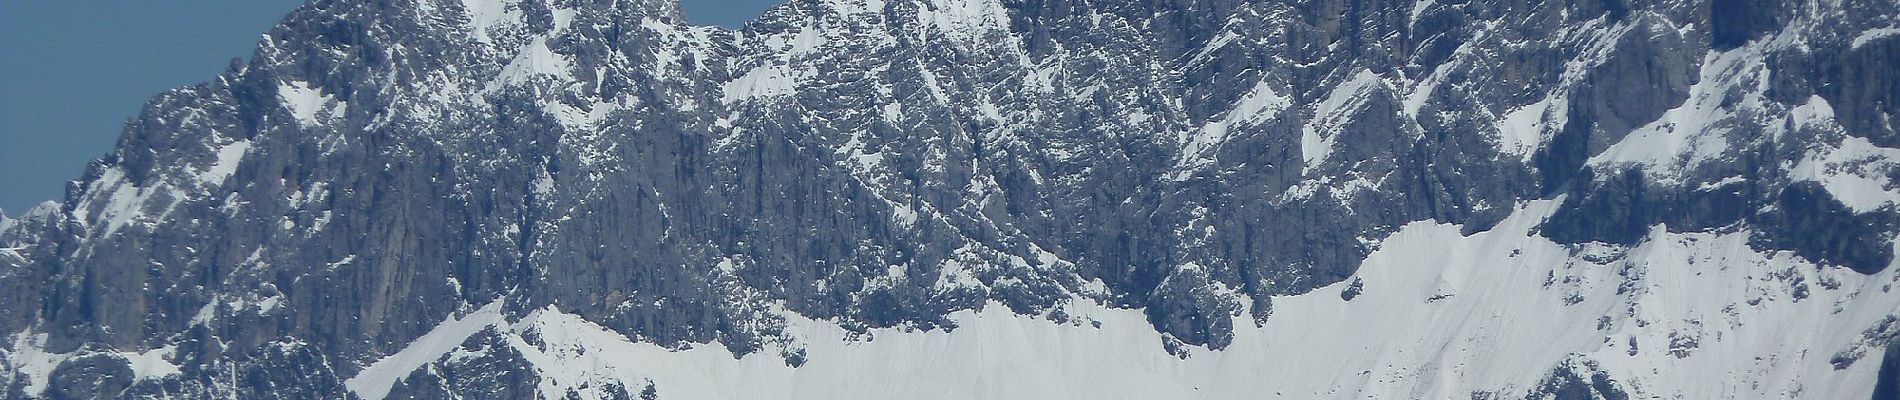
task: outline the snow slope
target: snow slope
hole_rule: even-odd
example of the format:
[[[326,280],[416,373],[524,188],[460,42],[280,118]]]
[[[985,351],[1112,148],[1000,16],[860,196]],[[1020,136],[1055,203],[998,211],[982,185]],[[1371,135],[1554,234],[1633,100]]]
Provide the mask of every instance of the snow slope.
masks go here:
[[[1252,398],[1465,398],[1465,387],[1516,398],[1532,393],[1557,365],[1587,365],[1608,372],[1619,388],[1638,398],[1865,398],[1880,363],[1859,361],[1837,370],[1830,361],[1855,349],[1857,334],[1900,310],[1900,296],[1890,291],[1895,269],[1868,277],[1835,268],[1819,268],[1786,254],[1759,254],[1746,247],[1746,232],[1674,234],[1658,227],[1643,244],[1630,248],[1558,245],[1531,233],[1561,200],[1528,202],[1494,230],[1462,237],[1458,225],[1414,223],[1384,241],[1353,279],[1301,295],[1275,297],[1273,315],[1260,327],[1237,315],[1235,344],[1222,351],[1195,349],[1183,359],[1168,354],[1140,311],[1104,308],[1079,299],[1066,307],[1067,322],[1011,313],[1001,305],[954,314],[957,329],[922,332],[882,329],[856,335],[830,323],[788,316],[796,343],[809,360],[796,369],[773,355],[757,354],[737,359],[718,344],[679,351],[637,342],[558,309],[541,309],[510,322],[497,319],[492,307],[449,322],[351,381],[354,392],[372,399],[387,391],[391,374],[423,367],[415,362],[422,352],[448,358],[452,338],[470,336],[486,326],[502,327],[540,375],[543,395],[558,396],[571,391],[592,398],[606,382],[640,389],[647,381],[666,399],[873,398],[959,399]],[[1357,280],[1364,292],[1346,301],[1338,292]]]

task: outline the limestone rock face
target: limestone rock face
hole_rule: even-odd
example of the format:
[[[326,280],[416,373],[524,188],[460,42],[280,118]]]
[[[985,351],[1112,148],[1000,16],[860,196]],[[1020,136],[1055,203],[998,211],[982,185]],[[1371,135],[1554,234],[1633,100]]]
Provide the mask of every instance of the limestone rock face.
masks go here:
[[[581,360],[573,328],[681,352],[719,346],[741,361],[762,356],[807,369],[806,325],[839,326],[848,338],[958,331],[960,314],[988,308],[1066,326],[1090,321],[1080,305],[1138,311],[1158,340],[1151,347],[1183,359],[1250,347],[1240,332],[1274,327],[1277,312],[1306,313],[1307,294],[1376,309],[1382,291],[1409,287],[1362,274],[1389,237],[1423,223],[1449,224],[1473,238],[1548,202],[1551,208],[1514,241],[1567,248],[1540,290],[1605,287],[1621,308],[1564,318],[1629,357],[1748,357],[1775,350],[1720,343],[1761,334],[1742,325],[1794,323],[1768,311],[1745,320],[1740,309],[1834,297],[1833,316],[1808,333],[1854,343],[1761,362],[1759,378],[1841,352],[1888,354],[1834,369],[1850,376],[1708,389],[1633,373],[1636,365],[1580,353],[1512,368],[1532,374],[1504,383],[1433,376],[1437,364],[1399,371],[1411,397],[1456,392],[1458,397],[1645,398],[1650,394],[1799,395],[1802,388],[1860,394],[1895,388],[1894,336],[1862,335],[1871,314],[1893,314],[1894,236],[1900,225],[1900,5],[1891,0],[1492,1],[1244,0],[791,0],[738,30],[687,25],[673,0],[312,0],[263,37],[254,55],[207,82],[158,95],[126,129],[115,151],[70,184],[66,198],[0,224],[0,370],[8,397],[535,397],[692,398],[657,374],[592,374],[577,382],[545,360]],[[1760,266],[1710,270],[1748,288],[1701,293],[1734,301],[1664,319],[1643,310],[1662,307],[1644,279],[1692,269],[1635,266],[1670,238],[1740,238],[1714,264],[1760,259]],[[1509,295],[1446,291],[1415,299],[1422,304],[1512,303]],[[1451,324],[1467,331],[1505,332],[1520,320],[1472,318]],[[1415,268],[1434,269],[1504,262],[1475,256]],[[1313,396],[1386,393],[1366,382]],[[1581,264],[1606,271],[1587,279],[1558,273]],[[1683,244],[1686,266],[1717,252]],[[1434,352],[1451,335],[1404,343]],[[1568,292],[1564,305],[1597,303]],[[1539,340],[1492,333],[1480,340]]]

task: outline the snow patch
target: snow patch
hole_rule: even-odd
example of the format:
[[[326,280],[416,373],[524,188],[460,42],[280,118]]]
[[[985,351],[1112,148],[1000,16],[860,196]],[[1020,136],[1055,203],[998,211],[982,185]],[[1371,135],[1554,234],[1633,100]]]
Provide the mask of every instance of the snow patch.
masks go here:
[[[452,316],[427,333],[416,339],[397,352],[377,361],[345,381],[345,386],[353,393],[366,399],[381,399],[385,397],[396,381],[409,375],[411,371],[421,367],[458,348],[467,339],[485,328],[504,322],[501,310],[506,300],[498,299],[469,314],[458,318]]]
[[[253,143],[249,140],[239,140],[216,148],[216,160],[203,171],[199,172],[196,178],[200,184],[219,184],[225,181],[236,171],[240,161],[247,155]]]
[[[996,0],[933,0],[924,2],[924,6],[919,8],[917,14],[918,20],[927,26],[933,27],[938,33],[953,39],[969,41],[983,38],[986,32],[1002,29],[1009,20],[1006,8]]]
[[[11,373],[25,375],[27,379],[23,393],[38,395],[44,391],[55,368],[73,355],[69,353],[53,353],[43,350],[49,335],[42,333],[32,333],[27,330],[14,334],[10,352],[6,350],[5,365]]]
[[[1263,79],[1236,103],[1235,108],[1225,117],[1225,121],[1245,123],[1246,122],[1256,122],[1264,118],[1269,117],[1290,106],[1292,102],[1289,98],[1274,91],[1269,82]]]
[[[103,222],[103,229],[97,237],[109,237],[127,225],[136,222],[163,221],[186,197],[186,193],[162,184],[146,187],[139,187],[131,183],[118,166],[104,168],[99,178],[90,182],[74,212],[73,218],[89,229],[100,228]],[[151,202],[161,197],[170,201],[155,216],[147,214]]]
[[[166,359],[172,357],[176,350],[176,345],[169,345],[161,348],[140,352],[117,352],[116,354],[128,361],[129,366],[137,380],[157,379],[182,373],[180,366]]]
[[[469,20],[470,35],[483,43],[490,43],[494,40],[489,36],[489,30],[507,22],[518,21],[519,15],[518,0],[462,0],[462,4]]]
[[[570,62],[563,56],[553,52],[548,46],[548,38],[544,36],[536,38],[524,46],[494,80],[485,89],[490,91],[513,84],[526,83],[537,76],[549,76],[560,82],[572,82]]]
[[[1881,148],[1863,137],[1846,136],[1839,146],[1820,144],[1810,151],[1790,172],[1791,178],[1798,181],[1810,181],[1819,183],[1834,197],[1856,213],[1863,213],[1877,210],[1900,203],[1900,187],[1891,180],[1889,173],[1900,169],[1900,149]]]
[[[1301,149],[1304,162],[1303,173],[1308,173],[1323,163],[1333,150],[1333,144],[1338,134],[1377,89],[1384,85],[1384,81],[1376,74],[1369,70],[1361,69],[1358,73],[1333,89],[1326,99],[1316,105],[1311,118],[1302,128]]]
[[[738,78],[724,85],[722,101],[727,104],[736,104],[750,99],[788,96],[796,91],[796,80],[788,74],[784,66],[762,66],[753,68]]]
[[[1892,36],[1900,35],[1900,27],[1887,27],[1885,28],[1877,28],[1864,31],[1857,35],[1852,42],[1850,48],[1856,50],[1870,42]]]
[[[161,348],[136,352],[130,351],[102,352],[83,350],[65,353],[52,353],[44,350],[49,335],[42,333],[33,333],[29,330],[14,333],[10,350],[0,350],[4,363],[0,363],[0,372],[12,376],[16,374],[23,375],[27,378],[22,392],[30,396],[41,396],[48,387],[51,376],[60,365],[73,358],[101,354],[109,354],[125,361],[132,372],[134,381],[164,378],[182,373],[180,366],[168,360],[176,351],[176,345],[169,345]]]
[[[302,81],[291,80],[279,84],[278,95],[286,108],[300,125],[304,127],[313,127],[321,124],[320,117],[327,117],[339,115],[347,108],[340,101],[331,107],[334,97],[325,93],[319,88],[313,87]]]
[[[1512,111],[1497,121],[1499,151],[1504,154],[1516,155],[1523,161],[1529,162],[1534,154],[1550,137],[1549,129],[1562,123],[1563,114],[1567,112],[1567,100],[1557,96],[1552,96]]]
[[[1745,92],[1737,102],[1730,90],[1745,81],[1765,80],[1767,70],[1758,55],[1746,48],[1732,51],[1708,54],[1704,59],[1699,81],[1690,87],[1689,97],[1681,106],[1667,111],[1658,119],[1635,129],[1622,139],[1588,161],[1589,165],[1635,165],[1643,167],[1646,173],[1660,181],[1669,182],[1681,179],[1683,173],[1703,163],[1723,156],[1730,147],[1726,134],[1737,125],[1738,109],[1762,109],[1765,102],[1756,91]],[[1763,124],[1773,129],[1776,124]]]
[[[1435,0],[1415,0],[1409,11],[1408,21],[1408,25],[1416,25],[1417,22],[1421,14],[1435,4]]]

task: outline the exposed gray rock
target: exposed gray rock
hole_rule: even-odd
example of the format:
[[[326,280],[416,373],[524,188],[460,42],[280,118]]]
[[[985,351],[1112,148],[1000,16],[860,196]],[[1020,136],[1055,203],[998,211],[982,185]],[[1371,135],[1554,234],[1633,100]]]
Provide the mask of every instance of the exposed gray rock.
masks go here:
[[[1892,1],[1861,0],[1811,7],[1756,0],[1519,2],[1326,0],[1129,2],[908,0],[881,2],[792,0],[738,30],[686,26],[672,1],[497,0],[498,12],[471,12],[460,1],[404,0],[373,2],[315,0],[261,39],[258,50],[209,82],[164,92],[130,122],[115,152],[91,165],[62,201],[0,229],[0,333],[45,334],[44,343],[14,340],[0,345],[70,355],[39,393],[9,376],[8,393],[19,395],[346,398],[343,381],[449,319],[498,300],[511,318],[552,306],[640,341],[675,347],[717,342],[737,353],[776,352],[797,367],[803,350],[784,347],[785,312],[863,330],[878,327],[954,329],[946,315],[991,303],[1059,322],[1065,302],[1095,301],[1143,310],[1177,355],[1232,345],[1235,316],[1272,319],[1272,296],[1302,293],[1351,277],[1381,238],[1416,220],[1463,224],[1467,234],[1490,229],[1524,200],[1563,199],[1540,233],[1562,244],[1635,245],[1659,224],[1675,232],[1750,228],[1756,247],[1873,275],[1892,263],[1895,208],[1850,201],[1795,169],[1819,152],[1861,137],[1878,146],[1900,146],[1891,115],[1900,110],[1900,36],[1857,40],[1888,21],[1862,15],[1836,20],[1837,7],[1893,16]],[[394,393],[404,397],[526,397],[537,379],[490,331],[462,344],[478,358],[439,359],[408,374]],[[1591,364],[1559,365],[1541,389],[1550,398],[1620,397],[1621,391]],[[1655,130],[1722,143],[1651,160],[1619,159]],[[133,381],[116,352],[167,347],[180,374]],[[667,389],[622,383],[601,393],[644,398]],[[1900,176],[1892,164],[1864,163],[1842,173]],[[1706,107],[1727,112],[1693,124],[1669,118]],[[1340,299],[1353,300],[1364,287],[1356,280]]]

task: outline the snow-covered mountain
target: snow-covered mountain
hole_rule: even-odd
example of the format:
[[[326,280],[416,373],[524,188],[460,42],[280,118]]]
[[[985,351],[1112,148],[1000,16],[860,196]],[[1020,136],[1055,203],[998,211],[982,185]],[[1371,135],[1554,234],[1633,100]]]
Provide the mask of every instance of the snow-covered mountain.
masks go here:
[[[738,30],[685,24],[674,0],[315,0],[263,37],[254,56],[206,83],[162,93],[128,127],[115,151],[70,185],[66,199],[0,222],[0,379],[3,397],[579,398],[1900,398],[1900,269],[1892,268],[1900,208],[1900,3],[1893,0],[1695,1],[791,0]]]

